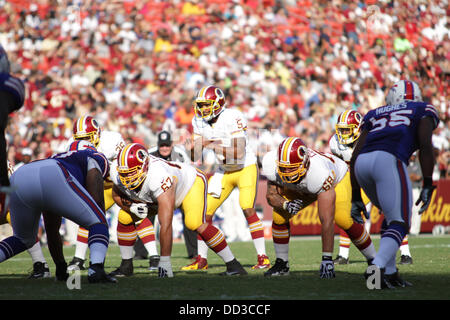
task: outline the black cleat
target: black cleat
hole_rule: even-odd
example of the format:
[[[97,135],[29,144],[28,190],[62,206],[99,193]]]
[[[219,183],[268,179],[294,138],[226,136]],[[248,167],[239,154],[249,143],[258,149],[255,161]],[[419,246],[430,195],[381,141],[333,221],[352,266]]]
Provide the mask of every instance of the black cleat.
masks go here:
[[[47,278],[51,276],[51,274],[47,263],[45,262],[35,262],[33,265],[33,270],[28,278],[31,279]]]
[[[409,282],[402,279],[399,275],[398,269],[395,273],[387,275],[385,273],[385,277],[388,282],[395,287],[403,287],[401,288],[412,286],[412,283]]]
[[[149,266],[148,270],[153,271],[158,271],[158,267],[160,259],[160,256],[158,255],[153,255],[149,257]]]
[[[277,258],[274,265],[267,271],[263,275],[267,277],[278,276],[285,276],[289,275],[289,265],[288,261],[285,261],[279,258]]]
[[[379,289],[395,289],[394,285],[388,281],[388,280],[385,274],[385,270],[384,268],[380,268],[380,288],[376,288]],[[366,280],[371,276],[372,276],[373,272],[371,273],[370,274],[367,270],[364,272],[364,276]],[[368,269],[371,268],[371,270],[374,266],[378,269],[379,268],[374,265],[369,265]]]
[[[85,260],[77,257],[74,257],[67,267],[67,271],[73,271],[77,269],[80,270],[85,270],[84,264]]]
[[[413,263],[412,257],[407,255],[401,255],[400,261],[399,264],[405,265],[409,265]]]
[[[240,262],[235,259],[234,259],[231,261],[226,263],[226,267],[227,267],[226,271],[223,272],[219,274],[222,275],[229,276],[238,275],[246,275],[248,274],[246,270],[244,269],[240,263]]]
[[[133,265],[133,259],[122,259],[121,264],[118,268],[110,273],[109,272],[109,276],[116,277],[127,277],[133,275],[134,268]]]
[[[109,275],[105,272],[103,264],[98,263],[96,264],[92,264],[89,266],[88,273],[88,279],[89,283],[117,283],[117,279]]]
[[[343,265],[349,264],[349,259],[347,258],[341,257],[343,256],[338,255],[333,261],[334,264]]]

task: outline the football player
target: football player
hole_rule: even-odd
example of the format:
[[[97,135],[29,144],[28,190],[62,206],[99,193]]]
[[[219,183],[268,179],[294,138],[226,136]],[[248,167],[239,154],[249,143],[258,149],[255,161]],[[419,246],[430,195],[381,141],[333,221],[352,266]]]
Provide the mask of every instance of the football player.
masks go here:
[[[354,146],[360,135],[360,125],[362,118],[361,114],[354,110],[346,110],[339,115],[335,127],[335,133],[330,139],[329,144],[331,152],[349,164]],[[336,222],[340,228],[339,253],[337,257],[334,261],[335,264],[348,264],[349,250],[351,242],[356,241],[358,249],[362,250],[366,249],[364,254],[368,260],[373,259],[375,253],[375,249],[366,228],[362,229],[362,234],[355,233],[347,234],[347,230],[351,228],[353,222],[363,224],[364,222],[362,215],[351,217],[350,213],[340,212],[336,212],[335,216]],[[371,204],[367,196],[363,193],[363,201],[369,212]],[[365,242],[359,244],[358,237],[367,238]],[[346,180],[350,191],[351,185],[348,173]],[[368,215],[366,218],[370,227],[370,218]]]
[[[288,255],[290,235],[289,228],[289,220],[301,210],[317,200],[318,204],[318,213],[321,224],[322,248],[322,260],[319,272],[320,278],[335,278],[332,256],[334,243],[334,224],[335,212],[342,211],[345,207],[350,216],[350,193],[344,181],[349,167],[343,160],[331,154],[318,152],[308,148],[300,138],[290,137],[281,142],[277,150],[271,151],[264,156],[262,166],[262,172],[268,179],[266,199],[273,208],[273,219],[272,230],[276,259],[275,264],[263,275],[268,276],[289,275]],[[366,240],[362,238],[358,240],[362,242]]]
[[[133,265],[132,261],[133,255],[133,247],[136,234],[140,236],[149,252],[155,256],[157,253],[153,224],[147,219],[141,219],[137,221],[133,221],[125,211],[119,210],[117,230],[118,238],[118,242],[123,259],[121,265],[114,273],[115,276],[127,276],[133,274]],[[85,140],[91,142],[97,149],[97,150],[105,155],[109,162],[110,166],[115,167],[115,161],[120,150],[126,145],[120,133],[104,130],[101,129],[97,121],[92,116],[88,115],[79,117],[73,124],[73,137],[69,142]],[[69,265],[68,270],[76,268],[83,270],[86,253],[88,246],[88,231],[80,226],[78,231],[75,255]],[[106,210],[110,209],[115,203],[112,197],[112,181],[109,177],[104,184],[104,192],[105,206]]]
[[[69,219],[89,230],[90,263],[87,280],[91,283],[113,283],[118,281],[114,278],[110,277],[104,272],[104,262],[109,242],[109,235],[105,212],[103,192],[103,180],[109,173],[109,166],[106,157],[94,149],[88,148],[80,151],[76,150],[54,155],[46,159],[29,163],[16,170],[11,177],[12,190],[10,203],[11,219],[14,235],[0,242],[0,262],[10,258],[33,246],[36,241],[39,220],[42,211],[48,236],[49,249],[56,267],[56,278],[63,281],[68,279],[67,264],[64,258],[59,230],[62,216]]]
[[[244,213],[257,254],[257,262],[251,269],[262,269],[270,267],[270,261],[266,254],[264,234],[262,222],[258,216],[254,207],[259,173],[256,156],[248,144],[247,129],[247,121],[241,112],[235,109],[226,108],[226,101],[224,92],[217,86],[210,85],[202,88],[197,92],[194,103],[195,115],[192,121],[193,129],[193,149],[191,153],[193,160],[200,159],[203,148],[213,149],[221,168],[208,181],[207,212],[207,217],[210,221],[216,210],[228,197],[234,188],[239,188],[239,203]],[[198,238],[198,255],[193,263],[181,269],[185,270],[207,269],[207,246]]]
[[[37,239],[36,243],[32,247],[27,250],[30,255],[32,259],[33,266],[33,270],[30,275],[28,279],[33,279],[46,278],[51,277],[51,273],[49,267],[43,254],[39,239]],[[0,219],[0,225],[8,223],[8,224],[12,224],[9,210],[4,217]],[[7,161],[8,167],[8,177],[10,178],[14,171],[13,167],[9,161]]]
[[[23,106],[25,97],[25,87],[22,80],[11,75],[10,72],[10,63],[7,55],[3,47],[0,44],[0,126],[0,220],[4,221],[8,208],[8,203],[10,188],[9,189],[10,184],[8,175],[7,158],[7,145],[5,137],[5,131],[7,126],[9,115],[13,112],[18,110]]]
[[[339,115],[336,125],[336,132],[330,140],[329,145],[332,153],[348,163],[349,165],[354,146],[360,135],[360,127],[362,119],[362,115],[358,112],[354,110],[346,110]],[[335,264],[348,264],[349,251],[350,245],[352,241],[347,234],[344,228],[340,228],[339,251],[338,255],[334,261]],[[400,247],[402,264],[411,264],[412,262],[411,254],[409,249],[408,236],[406,235]],[[372,205],[363,190],[362,192],[362,197],[363,201],[366,206],[366,212],[370,212]],[[365,223],[365,227],[368,233],[370,229],[370,218],[368,214]],[[352,217],[356,223],[364,223],[362,216],[358,216]],[[374,249],[370,249],[371,255],[375,253]],[[349,183],[349,189],[351,186]]]
[[[185,215],[185,225],[191,230],[196,230],[208,246],[222,258],[226,265],[225,275],[243,275],[248,274],[240,263],[236,260],[229,247],[222,232],[211,224],[206,221],[206,208],[207,180],[203,172],[188,164],[171,162],[149,155],[145,147],[136,143],[126,145],[120,152],[117,161],[117,170],[118,176],[114,179],[113,194],[114,199],[122,209],[141,218],[151,214],[153,208],[157,205],[157,212],[160,225],[160,257],[158,272],[158,277],[173,277],[172,265],[170,259],[172,248],[172,219],[175,208],[181,208]]]
[[[439,122],[439,117],[435,108],[431,105],[422,101],[421,90],[415,82],[407,80],[401,80],[391,87],[386,97],[387,105],[371,110],[364,116],[361,126],[361,135],[352,155],[350,166],[352,189],[352,214],[358,214],[365,209],[361,198],[360,185],[373,204],[379,208],[384,214],[383,228],[379,248],[373,261],[375,268],[366,269],[366,277],[375,273],[381,275],[381,288],[405,287],[412,284],[400,278],[396,264],[396,253],[402,241],[409,231],[410,225],[411,209],[413,204],[411,183],[407,170],[407,165],[411,155],[419,149],[419,158],[423,179],[423,186],[419,198],[415,204],[422,204],[419,213],[424,212],[429,205],[434,189],[432,178],[433,169],[435,161],[432,142],[432,134]]]

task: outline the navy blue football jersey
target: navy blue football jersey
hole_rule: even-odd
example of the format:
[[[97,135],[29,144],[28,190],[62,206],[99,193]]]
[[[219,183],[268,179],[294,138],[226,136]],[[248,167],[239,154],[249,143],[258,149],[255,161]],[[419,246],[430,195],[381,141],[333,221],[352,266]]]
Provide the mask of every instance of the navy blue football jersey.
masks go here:
[[[364,117],[361,126],[361,130],[369,130],[365,143],[360,152],[365,153],[377,150],[385,151],[392,154],[407,164],[413,152],[418,149],[417,128],[421,119],[428,116],[432,118],[436,129],[439,122],[438,114],[436,110],[432,105],[422,102],[406,101],[397,105],[386,105],[369,111]]]
[[[0,73],[0,91],[6,91],[10,93],[14,96],[16,103],[14,107],[13,111],[20,109],[23,106],[25,97],[25,87],[23,81],[18,78],[14,77],[7,73]]]
[[[109,173],[109,164],[105,156],[97,151],[89,149],[74,151],[69,151],[53,155],[49,158],[55,159],[57,161],[75,177],[81,185],[85,186],[87,171],[88,173],[88,162],[90,158],[96,161],[100,168],[102,172],[103,180],[107,177]]]

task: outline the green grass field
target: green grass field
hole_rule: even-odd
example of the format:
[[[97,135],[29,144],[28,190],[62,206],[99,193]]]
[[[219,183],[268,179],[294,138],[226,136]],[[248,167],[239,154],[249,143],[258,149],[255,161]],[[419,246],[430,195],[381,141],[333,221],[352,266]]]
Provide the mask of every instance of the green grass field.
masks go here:
[[[400,272],[405,279],[413,283],[414,287],[392,290],[368,290],[362,275],[366,268],[366,264],[361,254],[352,245],[350,253],[350,265],[336,265],[336,278],[331,280],[319,279],[318,272],[321,256],[321,243],[319,237],[296,237],[291,239],[290,256],[290,276],[270,278],[264,278],[263,270],[251,271],[251,267],[257,260],[252,242],[235,242],[230,244],[232,250],[250,274],[243,277],[224,277],[217,274],[226,269],[220,258],[209,251],[209,269],[205,272],[180,272],[180,267],[190,262],[186,257],[184,243],[175,243],[173,248],[172,263],[175,276],[169,279],[158,279],[156,273],[149,273],[147,260],[134,261],[135,273],[132,277],[120,278],[118,284],[89,284],[87,280],[87,271],[82,271],[81,289],[69,290],[65,283],[57,282],[53,278],[34,280],[26,279],[31,269],[31,260],[27,252],[21,254],[0,264],[0,300],[24,300],[28,299],[51,300],[86,300],[133,300],[140,299],[163,300],[333,300],[448,300],[450,296],[450,236],[435,237],[426,235],[417,237],[410,237],[410,248],[414,261],[412,265],[399,266]],[[117,245],[111,245],[108,252],[106,263],[107,272],[114,270],[120,263],[119,249]],[[267,241],[266,245],[269,257],[275,261],[272,241]],[[71,259],[74,252],[74,247],[65,247],[66,261]],[[55,269],[47,250],[44,246],[44,252],[53,274]],[[374,236],[374,244],[378,249],[379,237]],[[336,235],[335,254],[338,246]]]

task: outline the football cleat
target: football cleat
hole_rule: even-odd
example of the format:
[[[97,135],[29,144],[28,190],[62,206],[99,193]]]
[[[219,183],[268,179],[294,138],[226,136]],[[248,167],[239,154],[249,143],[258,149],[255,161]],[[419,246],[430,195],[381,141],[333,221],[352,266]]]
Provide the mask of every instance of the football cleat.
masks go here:
[[[343,257],[339,255],[333,260],[334,264],[345,265],[345,264],[349,264],[349,260],[350,259],[346,258]]]
[[[33,270],[29,277],[27,278],[32,279],[46,278],[51,277],[51,274],[47,263],[45,262],[35,262],[33,265]]]
[[[92,264],[89,266],[88,273],[88,279],[89,283],[118,283],[117,279],[110,275],[106,274],[103,264],[98,263],[96,264]]]
[[[407,255],[401,255],[400,261],[399,264],[405,265],[409,265],[413,263],[412,257]]]
[[[412,283],[409,282],[402,279],[399,275],[398,269],[395,273],[387,275],[385,273],[385,277],[388,282],[395,287],[403,287],[401,288],[412,286]]]
[[[384,268],[380,268],[381,281],[380,282],[380,289],[395,289],[395,287],[388,279],[385,274],[385,270]],[[369,268],[373,266],[374,265],[369,265],[368,269],[364,272],[364,278],[367,280],[372,274],[367,271]]]
[[[185,271],[198,270],[204,270],[208,269],[208,266],[207,259],[203,258],[199,255],[198,254],[194,261],[190,264],[181,268],[181,270]]]
[[[264,274],[264,276],[268,277],[275,276],[285,276],[289,275],[289,265],[288,261],[285,261],[279,258],[277,258],[274,265],[267,271]]]
[[[263,269],[270,268],[270,261],[267,255],[258,255],[257,258],[257,264],[253,266],[252,265],[252,269]]]
[[[80,270],[85,270],[84,264],[85,260],[77,257],[74,257],[67,267],[67,271],[73,271],[77,269]]]
[[[134,268],[133,265],[133,259],[122,259],[121,264],[118,268],[110,273],[109,272],[109,276],[114,277],[127,277],[133,275]]]
[[[240,262],[235,259],[233,259],[233,260],[226,263],[226,267],[227,267],[226,271],[225,271],[219,274],[221,275],[228,276],[241,275],[245,275],[249,274],[247,272],[240,263]]]
[[[158,271],[159,262],[160,260],[160,256],[158,255],[153,255],[149,257],[149,266],[148,270],[153,271]]]

